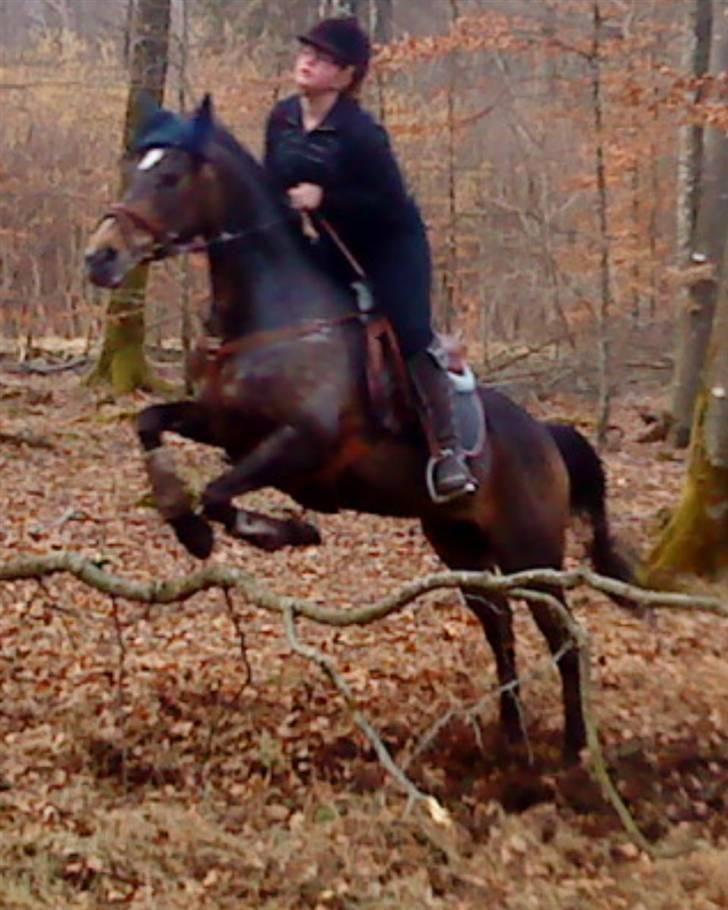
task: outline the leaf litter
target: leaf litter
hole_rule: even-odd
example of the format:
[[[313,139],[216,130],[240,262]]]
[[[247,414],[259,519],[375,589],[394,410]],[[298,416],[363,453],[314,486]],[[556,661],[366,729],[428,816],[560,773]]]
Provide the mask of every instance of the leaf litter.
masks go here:
[[[475,720],[466,711],[494,687],[494,662],[477,623],[451,593],[432,593],[419,608],[371,626],[335,630],[304,624],[302,635],[334,660],[393,755],[433,799],[428,810],[410,811],[320,671],[290,652],[281,623],[234,597],[235,628],[221,592],[211,590],[172,607],[154,608],[109,599],[66,576],[42,582],[5,583],[0,590],[0,906],[11,910],[49,906],[69,908],[374,908],[470,910],[486,903],[501,910],[601,908],[639,910],[728,908],[728,634],[716,619],[689,614],[660,614],[655,629],[628,616],[593,592],[575,591],[570,602],[592,637],[597,716],[612,772],[642,830],[652,839],[695,844],[694,851],[670,860],[652,860],[631,844],[583,769],[563,770],[559,760],[560,698],[556,671],[539,672],[524,686],[523,701],[535,760],[530,768],[504,758],[497,735],[497,700],[487,699]],[[91,395],[72,377],[5,379],[13,394],[3,395],[2,431],[15,441],[0,445],[0,468],[5,507],[0,517],[2,558],[70,548],[129,578],[170,578],[195,569],[152,509],[128,413],[147,402],[144,395],[100,421]],[[243,568],[280,594],[294,594],[331,607],[361,606],[440,566],[413,522],[347,514],[314,517],[324,536],[323,547],[266,555],[219,536],[213,559]],[[606,452],[614,530],[642,552],[679,493],[683,461],[660,457],[660,443],[638,444],[645,393],[619,399],[615,420],[623,430],[620,448]],[[185,476],[198,487],[223,467],[219,454],[187,442],[170,440]],[[545,645],[520,607],[515,624],[521,674],[544,665]],[[248,496],[250,506],[280,513],[297,507],[280,494],[266,491]],[[588,415],[585,403],[562,396],[542,411]],[[577,533],[570,545],[570,562],[584,558]],[[449,719],[423,749],[423,739],[446,714]]]

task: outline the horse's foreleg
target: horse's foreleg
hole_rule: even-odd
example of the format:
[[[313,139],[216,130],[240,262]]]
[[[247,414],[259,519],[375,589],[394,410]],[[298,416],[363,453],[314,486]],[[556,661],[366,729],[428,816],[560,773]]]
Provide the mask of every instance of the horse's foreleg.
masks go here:
[[[143,410],[137,418],[137,432],[145,454],[145,464],[157,508],[165,520],[170,524],[179,540],[191,554],[203,559],[210,555],[213,543],[212,531],[208,522],[193,512],[191,495],[177,473],[172,453],[162,446],[162,433],[169,431],[196,441],[210,444],[212,440],[206,411],[195,401],[181,401],[151,406]]]
[[[230,470],[211,482],[202,494],[203,514],[209,519],[221,522],[231,534],[263,549],[271,551],[284,546],[302,546],[320,543],[320,534],[314,526],[298,519],[281,520],[234,507],[231,499],[250,491],[267,486],[276,486],[289,478],[315,469],[321,458],[320,447],[292,426],[284,426],[272,433]]]

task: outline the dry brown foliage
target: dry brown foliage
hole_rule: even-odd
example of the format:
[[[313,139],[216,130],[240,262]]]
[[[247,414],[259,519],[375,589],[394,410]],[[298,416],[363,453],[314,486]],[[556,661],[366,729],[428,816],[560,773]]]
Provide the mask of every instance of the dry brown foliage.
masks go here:
[[[63,575],[41,585],[21,582],[0,586],[0,906],[213,908],[474,908],[486,902],[507,910],[536,907],[716,910],[726,904],[726,798],[728,778],[726,632],[715,618],[667,614],[651,629],[586,590],[570,596],[578,619],[588,627],[594,651],[596,708],[613,774],[644,832],[661,844],[698,846],[694,853],[670,860],[652,860],[627,841],[618,821],[584,770],[563,771],[558,752],[560,701],[555,670],[528,678],[544,662],[544,644],[523,613],[516,619],[524,698],[535,761],[533,768],[503,762],[497,742],[496,700],[486,701],[474,720],[466,713],[494,684],[492,661],[478,625],[448,592],[429,595],[423,608],[365,628],[330,631],[305,623],[304,638],[332,657],[397,758],[419,786],[442,801],[455,822],[450,830],[417,813],[411,815],[330,685],[309,663],[292,655],[280,622],[233,595],[234,623],[219,590],[171,607],[151,608],[111,600]],[[0,528],[0,559],[70,548],[129,578],[177,577],[194,567],[146,503],[146,488],[127,414],[116,404],[99,404],[70,377],[32,378],[4,374],[1,388],[5,430],[20,441],[0,446],[0,470],[8,497]],[[320,517],[325,547],[267,556],[220,538],[215,560],[250,571],[271,589],[339,608],[365,605],[401,583],[439,568],[412,522],[345,515]],[[635,444],[645,392],[619,404],[622,443],[607,455],[617,530],[641,545],[660,503],[673,500],[683,464],[658,458],[658,446]],[[219,468],[217,454],[177,441],[176,452],[195,483]],[[252,497],[253,506],[285,510],[284,498],[263,492]],[[561,397],[549,407],[579,417],[577,400]],[[426,749],[413,758],[432,726],[453,712]]]
[[[436,297],[440,322],[462,333],[476,359],[488,359],[499,343],[518,341],[544,346],[557,358],[566,350],[590,351],[598,289],[599,238],[594,210],[594,146],[587,67],[589,22],[575,6],[570,33],[562,30],[558,41],[531,22],[498,14],[462,17],[448,34],[404,39],[381,50],[365,101],[388,125],[430,226],[436,258]],[[18,337],[52,333],[72,337],[98,334],[99,310],[90,305],[98,296],[84,284],[80,260],[87,231],[116,193],[121,126],[127,78],[114,45],[89,47],[71,36],[55,37],[18,56],[0,59],[0,84],[6,86],[0,151],[3,246],[0,282],[4,331]],[[681,86],[669,65],[676,24],[657,23],[651,31],[637,29],[619,42],[604,43],[605,146],[610,198],[610,234],[616,298],[613,327],[619,352],[638,349],[655,340],[652,324],[671,318],[664,271],[673,230],[674,143]],[[221,118],[256,152],[260,147],[263,120],[274,97],[287,90],[288,53],[274,34],[255,44],[225,42],[211,50],[192,29],[186,96],[192,100],[211,89]],[[156,268],[149,296],[150,341],[178,333],[181,272],[172,264]],[[194,269],[192,299],[201,307],[207,294],[203,273]],[[167,100],[174,106],[179,87],[173,59]]]

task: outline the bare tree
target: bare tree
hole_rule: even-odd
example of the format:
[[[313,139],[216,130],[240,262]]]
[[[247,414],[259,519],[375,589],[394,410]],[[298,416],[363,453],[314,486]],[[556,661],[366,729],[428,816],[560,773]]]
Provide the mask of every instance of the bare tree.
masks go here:
[[[591,74],[592,103],[595,137],[595,172],[597,191],[597,212],[600,242],[600,301],[598,311],[599,332],[598,349],[599,383],[599,399],[597,423],[597,435],[600,442],[604,441],[609,421],[612,394],[610,318],[613,307],[609,235],[609,215],[604,140],[603,96],[601,66],[601,40],[603,21],[599,0],[593,0],[593,34],[592,47],[589,59]]]
[[[361,14],[363,5],[362,0],[319,0],[318,7],[319,16],[322,18],[332,16],[357,16]]]
[[[723,576],[728,568],[728,268],[728,244],[723,253],[723,267],[717,293],[717,306],[707,354],[704,377],[696,399],[689,464],[679,505],[650,558],[644,580],[651,586],[672,586],[677,575],[692,574],[713,579]]]
[[[374,41],[379,44],[385,44],[391,41],[393,37],[394,25],[394,5],[393,0],[370,0],[369,5],[369,30]]]
[[[112,293],[108,307],[104,340],[101,356],[88,381],[110,383],[116,393],[124,393],[153,384],[151,374],[144,352],[145,328],[145,311],[144,304],[148,266],[139,266],[132,271],[120,289]],[[142,95],[147,94],[161,104],[163,98],[168,62],[171,9],[170,0],[136,0],[133,17],[129,91],[123,137],[123,151],[128,152],[139,124]]]
[[[448,60],[448,81],[446,99],[447,121],[447,216],[446,265],[443,271],[443,293],[440,311],[440,320],[442,328],[446,331],[451,331],[455,308],[457,261],[457,226],[458,210],[457,187],[457,94],[459,78],[459,64],[457,52],[452,50]],[[458,0],[449,0],[451,29],[455,28],[460,17],[460,8]]]
[[[688,285],[681,293],[677,349],[672,388],[670,437],[677,446],[688,445],[696,398],[701,385],[701,372],[710,335],[719,278],[718,270],[721,259],[723,239],[728,228],[728,203],[725,192],[725,175],[728,170],[728,138],[722,130],[687,125],[682,130],[679,164],[678,241],[678,265],[688,270]],[[709,57],[711,73],[718,75],[728,67],[728,0],[692,0],[686,60],[689,72],[698,78],[706,73]],[[698,104],[701,99],[700,91],[696,90],[688,100]]]

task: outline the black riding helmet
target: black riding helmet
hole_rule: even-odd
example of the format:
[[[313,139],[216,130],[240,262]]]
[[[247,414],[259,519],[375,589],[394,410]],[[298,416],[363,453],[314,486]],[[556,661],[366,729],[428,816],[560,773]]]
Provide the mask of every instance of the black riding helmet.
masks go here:
[[[359,24],[355,17],[336,17],[322,20],[305,34],[297,36],[299,41],[331,55],[335,62],[341,66],[354,66],[354,83],[360,82],[367,73],[371,55],[371,46],[369,37]]]

